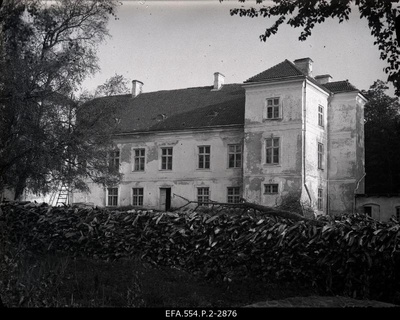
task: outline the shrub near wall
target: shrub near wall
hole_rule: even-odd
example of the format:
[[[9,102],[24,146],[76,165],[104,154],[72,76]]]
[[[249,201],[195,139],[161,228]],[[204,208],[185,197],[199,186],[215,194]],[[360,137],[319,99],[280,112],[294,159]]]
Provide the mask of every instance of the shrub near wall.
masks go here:
[[[234,210],[223,211],[218,214],[188,211],[171,213],[112,211],[104,209],[38,206],[29,203],[24,205],[2,205],[3,234],[8,238],[2,241],[26,245],[31,251],[59,253],[75,257],[82,256],[108,260],[138,256],[158,265],[172,265],[207,278],[229,281],[251,277],[266,281],[277,279],[315,286],[323,292],[362,298],[371,298],[389,301],[400,291],[400,265],[399,224],[394,222],[379,222],[360,215],[346,215],[335,219],[323,217],[318,218],[326,223],[322,226],[313,226],[302,221],[298,222]]]

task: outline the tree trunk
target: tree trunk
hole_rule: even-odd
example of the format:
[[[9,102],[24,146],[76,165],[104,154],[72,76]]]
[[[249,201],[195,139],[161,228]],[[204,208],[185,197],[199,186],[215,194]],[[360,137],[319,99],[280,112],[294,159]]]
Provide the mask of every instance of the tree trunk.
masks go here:
[[[26,186],[26,179],[24,176],[20,176],[19,178],[18,176],[18,181],[16,185],[15,184],[14,195],[14,201],[21,200],[20,198],[23,194]]]
[[[230,207],[248,209],[254,209],[260,212],[274,216],[299,221],[305,221],[313,225],[317,225],[322,226],[326,224],[325,222],[313,219],[307,218],[296,213],[285,210],[280,209],[266,206],[245,201],[245,199],[241,199],[245,202],[237,203],[224,203],[212,201],[213,202],[204,203],[202,204],[208,205]],[[192,203],[200,205],[199,201],[191,201],[179,195],[175,194],[173,196],[177,196],[187,201],[185,205],[175,209],[178,210]]]
[[[241,205],[247,208],[255,209],[263,213],[271,215],[278,217],[295,220],[298,221],[305,221],[311,224],[316,225],[325,225],[325,223],[321,221],[307,218],[296,213],[271,207],[269,207],[253,203],[247,202],[245,202],[241,204]]]

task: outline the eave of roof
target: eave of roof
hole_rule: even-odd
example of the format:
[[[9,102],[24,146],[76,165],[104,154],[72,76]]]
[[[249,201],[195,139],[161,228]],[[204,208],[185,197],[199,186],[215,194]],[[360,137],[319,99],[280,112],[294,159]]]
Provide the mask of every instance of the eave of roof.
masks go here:
[[[400,197],[400,193],[372,193],[370,194],[355,194],[355,197],[360,198],[380,197],[386,198],[395,197]]]
[[[179,132],[180,133],[190,132],[191,133],[195,131],[196,132],[207,132],[214,131],[231,129],[232,130],[237,130],[241,129],[242,130],[244,126],[244,122],[240,124],[234,124],[214,126],[193,127],[170,129],[162,130],[158,130],[128,131],[122,132],[122,131],[114,133],[115,136],[127,136],[131,135],[154,134],[158,134],[175,133]]]

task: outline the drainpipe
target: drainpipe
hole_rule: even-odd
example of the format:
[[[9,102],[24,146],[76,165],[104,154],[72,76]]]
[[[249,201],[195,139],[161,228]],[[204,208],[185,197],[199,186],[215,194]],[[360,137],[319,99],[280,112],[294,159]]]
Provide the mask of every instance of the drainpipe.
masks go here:
[[[354,199],[353,210],[353,214],[355,213],[356,207],[356,193],[359,187],[359,185],[362,180],[366,175],[365,171],[363,175],[357,182],[355,190],[354,188],[354,193],[353,197]]]
[[[329,112],[331,107],[331,103],[333,96],[333,94],[329,94],[328,99],[326,114],[327,121],[326,122],[326,134],[327,140],[326,138],[327,144],[326,161],[327,165],[326,166],[327,171],[326,180],[327,178],[326,185],[326,206],[327,214],[329,217],[330,213],[330,207],[329,188],[330,178],[329,174],[330,170],[330,137],[329,124],[330,126],[329,117]]]
[[[304,114],[303,119],[304,119],[303,124],[303,174],[304,186],[310,201],[310,206],[312,205],[312,201],[310,193],[306,184],[306,123],[307,119],[306,114],[306,80],[307,82],[306,78],[303,83],[303,116]]]

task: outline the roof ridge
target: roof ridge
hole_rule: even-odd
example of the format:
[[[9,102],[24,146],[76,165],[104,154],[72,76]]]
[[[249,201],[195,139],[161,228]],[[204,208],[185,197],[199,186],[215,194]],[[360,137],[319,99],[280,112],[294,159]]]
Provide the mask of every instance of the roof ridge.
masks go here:
[[[209,85],[205,86],[198,86],[182,88],[168,89],[164,89],[153,91],[145,92],[143,92],[139,95],[144,95],[161,92],[172,92],[176,91],[201,89],[213,88],[213,85]],[[225,83],[221,88],[229,86],[234,86],[232,85],[240,86],[243,84],[241,83]],[[131,94],[129,93],[127,94],[122,94],[112,95],[114,96],[118,96],[118,97],[126,95],[126,96],[130,96]],[[96,97],[99,98],[105,98],[103,97]],[[220,91],[221,89],[217,90],[215,91]]]
[[[295,64],[287,59],[285,59],[285,60],[267,69],[244,81],[244,83],[255,82],[272,79],[289,77],[298,76],[305,76],[305,75],[299,68],[295,66]],[[290,70],[287,69],[287,66],[289,66]]]
[[[341,80],[326,82],[329,83],[334,83],[345,82],[349,84],[353,84],[347,79],[343,80]]]
[[[287,59],[284,60],[286,61],[297,71],[303,75],[306,76],[308,75],[305,73],[291,61]],[[312,75],[311,78],[313,78]]]

